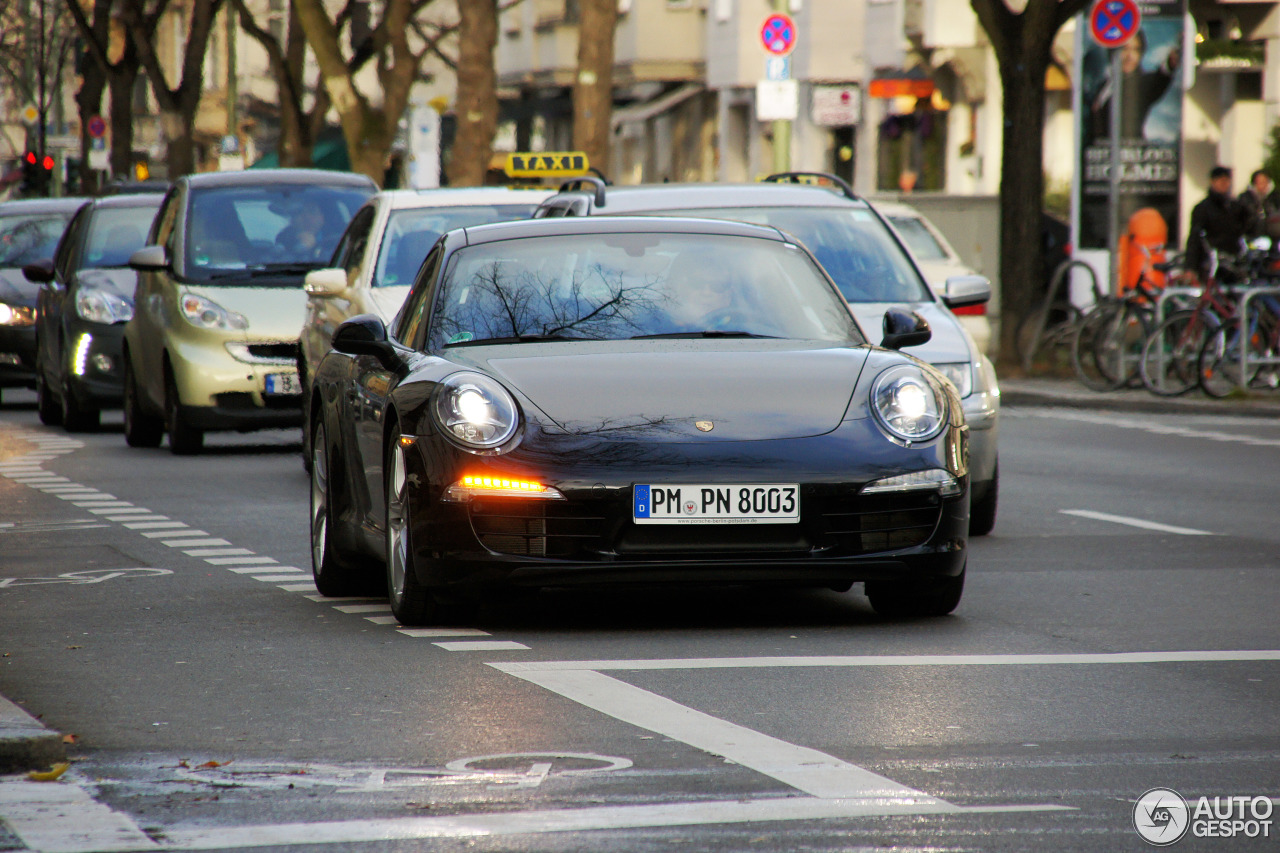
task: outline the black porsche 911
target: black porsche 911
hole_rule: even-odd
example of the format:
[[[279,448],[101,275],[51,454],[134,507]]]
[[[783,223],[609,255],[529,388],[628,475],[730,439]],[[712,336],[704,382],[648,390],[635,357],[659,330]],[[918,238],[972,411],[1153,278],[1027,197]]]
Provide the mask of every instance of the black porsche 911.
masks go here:
[[[870,345],[835,287],[807,250],[774,228],[723,221],[600,216],[526,221],[453,230],[432,247],[391,330],[371,314],[344,321],[313,379],[311,541],[315,584],[325,595],[346,595],[385,581],[393,612],[405,625],[452,621],[494,586],[781,584],[847,589],[861,581],[876,611],[892,615],[944,615],[956,608],[963,590],[969,505],[967,430],[955,388],[930,366],[895,350],[928,341],[927,323],[899,309],[886,313],[880,346]]]

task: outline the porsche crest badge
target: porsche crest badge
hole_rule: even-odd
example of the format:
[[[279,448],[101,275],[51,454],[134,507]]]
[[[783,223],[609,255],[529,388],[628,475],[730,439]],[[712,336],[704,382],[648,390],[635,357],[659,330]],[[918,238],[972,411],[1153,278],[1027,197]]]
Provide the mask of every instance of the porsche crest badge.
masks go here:
[[[714,423],[709,420],[699,420],[694,422],[697,429],[703,432],[710,432],[714,427]]]

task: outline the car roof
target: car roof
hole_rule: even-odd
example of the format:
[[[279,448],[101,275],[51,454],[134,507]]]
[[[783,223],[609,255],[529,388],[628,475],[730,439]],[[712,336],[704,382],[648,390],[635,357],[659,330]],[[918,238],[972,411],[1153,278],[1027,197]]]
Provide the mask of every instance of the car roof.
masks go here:
[[[601,213],[613,214],[637,211],[653,211],[695,207],[820,206],[866,208],[867,202],[848,198],[840,192],[824,187],[799,184],[763,183],[714,183],[638,185],[606,188],[604,206],[597,208]],[[574,190],[564,194],[579,193],[592,196],[593,190]]]
[[[489,224],[460,229],[465,233],[468,245],[504,240],[544,236],[644,233],[675,233],[714,236],[744,236],[788,242],[788,238],[776,228],[733,221],[677,217],[563,217]]]
[[[402,209],[495,204],[527,203],[535,206],[553,195],[555,191],[544,188],[491,187],[463,187],[383,190],[378,195],[390,209]]]
[[[114,209],[140,207],[158,207],[165,197],[165,193],[147,192],[104,196],[91,200],[90,205],[97,209]]]
[[[73,213],[90,200],[86,197],[66,197],[54,199],[35,199],[17,200],[0,203],[0,215],[9,215],[27,213],[52,213],[69,212]]]
[[[260,169],[201,173],[184,176],[178,180],[194,188],[229,187],[252,187],[256,186],[313,184],[324,186],[349,186],[355,188],[369,188],[377,186],[369,177],[361,174],[315,169],[282,168],[278,169]]]
[[[891,201],[874,201],[874,207],[885,216],[892,216],[909,217],[921,219],[927,218],[917,209],[903,202]]]

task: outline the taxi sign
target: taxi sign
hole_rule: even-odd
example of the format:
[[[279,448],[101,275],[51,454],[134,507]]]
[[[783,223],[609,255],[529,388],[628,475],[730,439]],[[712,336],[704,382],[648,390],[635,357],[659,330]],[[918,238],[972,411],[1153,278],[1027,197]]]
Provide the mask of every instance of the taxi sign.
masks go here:
[[[589,163],[587,155],[583,152],[518,152],[507,155],[504,171],[507,176],[515,178],[568,177],[580,177],[589,173]]]

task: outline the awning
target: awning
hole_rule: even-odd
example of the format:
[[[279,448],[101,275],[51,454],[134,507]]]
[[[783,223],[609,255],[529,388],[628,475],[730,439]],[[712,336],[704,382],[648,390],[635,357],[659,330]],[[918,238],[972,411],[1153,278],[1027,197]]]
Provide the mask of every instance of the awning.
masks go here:
[[[705,89],[703,84],[690,82],[646,102],[613,109],[611,123],[614,129],[624,124],[642,122],[666,112]]]

